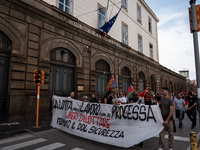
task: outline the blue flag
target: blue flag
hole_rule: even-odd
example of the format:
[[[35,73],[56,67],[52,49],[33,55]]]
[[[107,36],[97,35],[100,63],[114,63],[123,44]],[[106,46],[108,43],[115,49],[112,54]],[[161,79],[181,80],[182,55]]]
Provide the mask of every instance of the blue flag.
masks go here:
[[[101,27],[100,29],[101,29],[107,33],[108,33],[115,21],[116,20],[119,13],[122,7],[121,7],[117,14],[112,18],[108,21],[110,22],[108,22]]]

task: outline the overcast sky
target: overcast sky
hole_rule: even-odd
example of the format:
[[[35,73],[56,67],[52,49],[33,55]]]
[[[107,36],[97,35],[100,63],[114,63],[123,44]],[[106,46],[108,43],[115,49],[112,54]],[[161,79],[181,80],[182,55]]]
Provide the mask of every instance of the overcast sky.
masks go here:
[[[158,23],[158,34],[159,56],[159,60],[160,64],[178,73],[179,70],[184,70],[182,69],[188,70],[189,68],[189,76],[190,80],[196,79],[195,63],[194,58],[193,36],[190,32],[189,18],[188,9],[190,7],[189,0],[145,0],[146,2],[152,10],[156,15],[160,21]],[[196,5],[200,4],[200,0],[196,0]]]

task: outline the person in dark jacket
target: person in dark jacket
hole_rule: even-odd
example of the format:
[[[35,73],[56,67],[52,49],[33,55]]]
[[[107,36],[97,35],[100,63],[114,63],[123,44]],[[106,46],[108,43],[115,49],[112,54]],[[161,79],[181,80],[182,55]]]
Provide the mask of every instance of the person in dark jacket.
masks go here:
[[[92,94],[92,97],[91,102],[94,103],[98,103],[98,101],[95,95],[96,94]]]
[[[187,113],[188,118],[192,121],[192,125],[191,129],[193,129],[196,125],[196,99],[192,94],[191,92],[188,92],[188,104],[189,102],[188,106]]]
[[[113,95],[114,94],[110,93],[107,99],[107,104],[112,104]]]

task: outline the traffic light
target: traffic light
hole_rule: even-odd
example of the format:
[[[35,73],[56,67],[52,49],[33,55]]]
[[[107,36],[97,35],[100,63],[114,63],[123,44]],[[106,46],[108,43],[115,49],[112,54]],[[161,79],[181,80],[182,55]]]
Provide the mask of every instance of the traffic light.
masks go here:
[[[45,81],[43,80],[48,78],[47,77],[47,76],[44,75],[48,75],[47,72],[41,71],[41,85],[49,82]]]
[[[40,85],[41,81],[41,71],[39,70],[34,70],[34,81],[33,81],[35,85]]]

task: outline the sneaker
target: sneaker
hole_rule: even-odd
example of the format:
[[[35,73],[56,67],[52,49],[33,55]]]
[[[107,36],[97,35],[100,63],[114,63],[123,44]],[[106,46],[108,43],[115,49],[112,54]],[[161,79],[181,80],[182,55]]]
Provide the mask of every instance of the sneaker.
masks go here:
[[[169,150],[174,150],[171,148],[169,148]]]
[[[165,150],[160,147],[158,149],[159,150]]]

